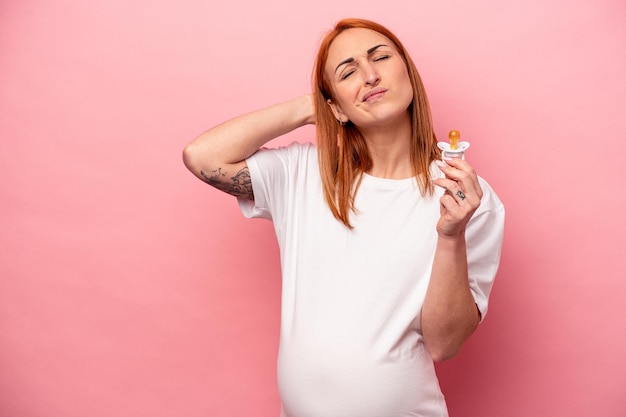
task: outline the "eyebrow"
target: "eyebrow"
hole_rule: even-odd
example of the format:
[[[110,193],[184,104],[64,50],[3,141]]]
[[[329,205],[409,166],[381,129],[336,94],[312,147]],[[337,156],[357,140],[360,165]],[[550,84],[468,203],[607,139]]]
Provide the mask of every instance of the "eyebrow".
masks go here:
[[[337,66],[335,70],[335,74],[336,73],[340,66],[356,61],[355,60],[352,56],[340,62]],[[381,47],[388,46],[385,44],[379,44],[368,49],[367,51],[367,55],[371,54],[379,48]]]

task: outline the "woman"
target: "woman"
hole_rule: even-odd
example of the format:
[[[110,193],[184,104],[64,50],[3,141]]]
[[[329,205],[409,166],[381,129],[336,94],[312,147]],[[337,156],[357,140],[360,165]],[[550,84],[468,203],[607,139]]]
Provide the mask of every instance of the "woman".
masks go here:
[[[184,163],[197,176],[216,188],[238,197],[245,216],[272,219],[279,242],[283,278],[281,337],[278,364],[279,389],[284,417],[364,417],[447,416],[446,406],[432,364],[455,356],[486,313],[488,298],[499,261],[505,211],[497,196],[464,159],[443,161],[436,145],[427,98],[417,70],[400,41],[389,30],[373,22],[356,19],[342,20],[322,41],[314,69],[314,93],[232,119],[203,133],[184,149]],[[316,124],[317,146],[296,143],[279,149],[259,149],[272,139],[311,122]]]

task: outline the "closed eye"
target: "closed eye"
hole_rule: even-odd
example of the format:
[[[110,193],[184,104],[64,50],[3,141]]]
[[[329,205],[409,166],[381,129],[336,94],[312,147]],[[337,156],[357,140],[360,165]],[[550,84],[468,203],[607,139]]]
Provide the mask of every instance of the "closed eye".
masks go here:
[[[340,78],[341,80],[345,80],[346,79],[356,71],[353,69],[351,69],[342,74]]]

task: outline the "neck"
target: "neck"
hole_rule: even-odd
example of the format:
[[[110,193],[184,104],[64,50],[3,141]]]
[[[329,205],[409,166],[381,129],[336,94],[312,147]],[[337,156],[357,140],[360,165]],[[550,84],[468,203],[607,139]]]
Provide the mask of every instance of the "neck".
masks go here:
[[[393,126],[387,126],[379,128],[362,131],[363,136],[367,145],[372,161],[372,167],[368,172],[371,176],[393,179],[402,179],[414,176],[413,168],[411,163],[410,150],[411,131],[410,118],[407,118],[401,121],[396,121]]]

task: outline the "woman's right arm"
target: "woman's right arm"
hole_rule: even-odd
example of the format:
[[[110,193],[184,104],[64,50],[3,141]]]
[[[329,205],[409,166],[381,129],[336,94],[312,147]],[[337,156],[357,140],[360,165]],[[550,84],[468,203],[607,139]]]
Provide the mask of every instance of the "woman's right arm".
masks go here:
[[[247,165],[245,160],[270,140],[287,133],[304,125],[314,123],[313,101],[311,95],[307,95],[233,118],[204,132],[185,147],[183,153],[183,159],[186,166],[195,176],[214,187],[231,195],[253,200],[254,198]]]

